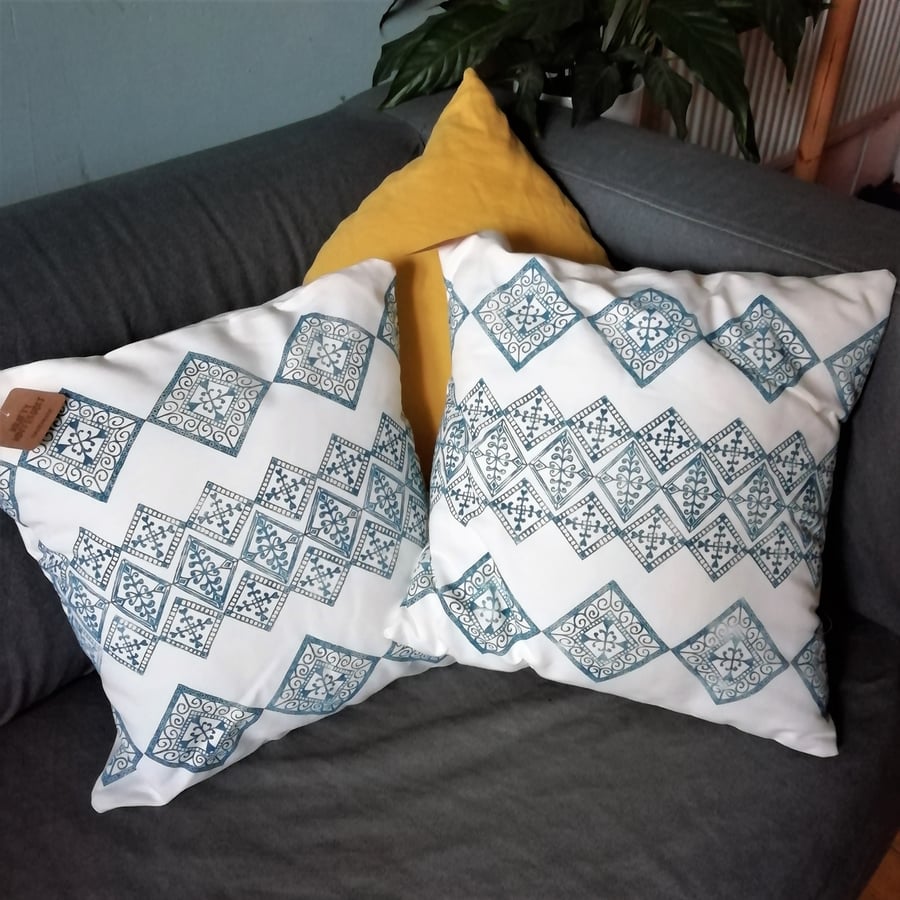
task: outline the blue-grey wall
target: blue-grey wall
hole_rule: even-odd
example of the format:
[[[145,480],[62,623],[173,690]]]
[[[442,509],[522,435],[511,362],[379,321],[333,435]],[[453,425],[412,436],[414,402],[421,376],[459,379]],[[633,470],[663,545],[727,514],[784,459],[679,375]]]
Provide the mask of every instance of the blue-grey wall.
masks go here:
[[[53,0],[0,0],[0,205],[82,183],[273,128],[328,109],[350,95],[368,87],[381,42],[377,24],[386,0]],[[409,17],[387,32],[387,39],[408,27]]]

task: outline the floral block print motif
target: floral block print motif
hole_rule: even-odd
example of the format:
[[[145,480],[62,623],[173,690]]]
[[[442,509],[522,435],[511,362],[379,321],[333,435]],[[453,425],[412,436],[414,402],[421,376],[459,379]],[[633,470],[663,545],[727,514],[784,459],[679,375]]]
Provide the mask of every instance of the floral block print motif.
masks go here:
[[[836,753],[834,727],[828,717],[826,663],[815,615],[839,427],[863,388],[889,308],[894,279],[883,271],[805,280],[723,272],[709,276],[638,269],[624,272],[511,253],[492,235],[473,236],[441,250],[454,330],[451,378],[432,476],[428,539],[399,617],[387,633],[396,643],[428,656],[446,652],[460,663],[508,671],[529,665],[546,677],[624,696],[730,725],[821,757]]]
[[[363,700],[393,680],[451,660],[398,645],[383,635],[407,595],[413,568],[426,540],[428,500],[411,434],[401,408],[393,271],[387,263],[372,260],[270,302],[117,350],[104,359],[51,361],[0,374],[0,395],[22,383],[65,392],[66,401],[42,446],[24,453],[0,448],[0,509],[22,525],[25,542],[56,590],[77,640],[99,673],[117,728],[107,763],[99,758],[92,802],[98,812],[121,806],[159,804],[290,730]],[[470,408],[490,415],[490,396],[474,393]]]

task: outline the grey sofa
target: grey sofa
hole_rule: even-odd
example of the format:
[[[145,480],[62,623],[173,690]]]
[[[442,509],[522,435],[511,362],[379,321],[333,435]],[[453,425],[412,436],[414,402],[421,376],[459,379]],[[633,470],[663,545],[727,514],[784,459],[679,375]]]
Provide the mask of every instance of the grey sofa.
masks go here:
[[[862,400],[845,431],[829,528],[823,607],[840,756],[818,760],[724,727],[612,697],[543,681],[529,671],[500,674],[454,666],[396,682],[365,703],[291,734],[163,807],[93,813],[88,796],[114,736],[109,708],[48,583],[23,549],[11,519],[0,516],[0,894],[6,898],[534,898],[856,898],[900,825],[900,379],[900,323],[894,314]],[[446,95],[412,102],[389,114],[376,111],[377,95],[370,92],[319,118],[148,169],[0,210],[0,368],[48,357],[98,353],[230,309],[262,302],[297,284],[330,231],[387,175],[418,154]],[[900,222],[897,215],[651,134],[604,121],[573,131],[561,112],[551,112],[535,152],[576,202],[618,265],[807,274],[886,267],[900,274]]]

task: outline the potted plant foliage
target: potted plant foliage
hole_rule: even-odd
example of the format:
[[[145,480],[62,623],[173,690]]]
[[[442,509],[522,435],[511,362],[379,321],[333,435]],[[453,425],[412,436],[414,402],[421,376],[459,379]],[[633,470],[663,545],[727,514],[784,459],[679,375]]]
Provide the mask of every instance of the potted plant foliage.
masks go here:
[[[640,78],[653,101],[672,116],[679,137],[687,134],[686,117],[693,86],[672,67],[673,60],[681,59],[697,79],[731,112],[738,145],[747,158],[759,160],[745,75],[745,62],[737,39],[740,32],[761,26],[784,65],[788,80],[792,79],[808,17],[816,18],[828,4],[827,0],[443,0],[438,11],[408,33],[384,45],[373,76],[374,85],[390,80],[384,106],[458,84],[466,67],[475,67],[488,82],[514,84],[517,113],[536,131],[539,97],[546,91],[559,93],[561,87],[571,94],[575,125],[603,114],[621,94],[630,91]],[[382,25],[402,9],[422,4],[422,0],[392,0],[382,19]]]

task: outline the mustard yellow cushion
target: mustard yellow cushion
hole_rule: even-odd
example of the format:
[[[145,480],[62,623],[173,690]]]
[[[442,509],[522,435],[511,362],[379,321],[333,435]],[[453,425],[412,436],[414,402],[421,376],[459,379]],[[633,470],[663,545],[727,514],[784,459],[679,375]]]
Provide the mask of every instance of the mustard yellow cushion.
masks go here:
[[[375,256],[390,261],[397,268],[397,297],[400,335],[403,409],[413,429],[417,449],[427,479],[451,370],[447,300],[436,244],[490,228],[505,234],[515,252],[545,253],[584,263],[607,263],[604,249],[594,240],[584,219],[516,138],[488,90],[471,69],[435,124],[422,156],[387,178],[337,229],[321,249],[305,279],[310,280]]]

